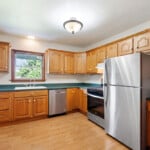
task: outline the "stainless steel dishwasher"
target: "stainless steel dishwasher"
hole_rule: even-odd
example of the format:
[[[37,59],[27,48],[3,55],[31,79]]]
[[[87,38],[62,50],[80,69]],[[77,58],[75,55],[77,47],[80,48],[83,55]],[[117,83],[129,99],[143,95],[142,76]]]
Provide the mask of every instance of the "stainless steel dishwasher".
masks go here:
[[[59,89],[55,90],[49,90],[49,116],[53,116],[63,114],[67,113],[66,112],[66,89]]]

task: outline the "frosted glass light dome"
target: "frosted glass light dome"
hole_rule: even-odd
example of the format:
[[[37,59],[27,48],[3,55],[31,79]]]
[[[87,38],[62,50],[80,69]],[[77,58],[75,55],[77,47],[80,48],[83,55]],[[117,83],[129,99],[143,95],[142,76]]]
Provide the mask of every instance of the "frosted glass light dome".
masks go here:
[[[82,22],[79,21],[74,18],[69,19],[71,20],[65,21],[63,25],[66,30],[71,33],[74,34],[80,31],[83,27],[83,26]]]

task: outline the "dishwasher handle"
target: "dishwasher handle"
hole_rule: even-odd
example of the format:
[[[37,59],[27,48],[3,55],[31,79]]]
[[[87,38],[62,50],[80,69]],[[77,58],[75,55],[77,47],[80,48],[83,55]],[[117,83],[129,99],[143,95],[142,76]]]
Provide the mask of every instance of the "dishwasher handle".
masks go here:
[[[66,91],[56,91],[56,94],[61,94],[66,93]]]

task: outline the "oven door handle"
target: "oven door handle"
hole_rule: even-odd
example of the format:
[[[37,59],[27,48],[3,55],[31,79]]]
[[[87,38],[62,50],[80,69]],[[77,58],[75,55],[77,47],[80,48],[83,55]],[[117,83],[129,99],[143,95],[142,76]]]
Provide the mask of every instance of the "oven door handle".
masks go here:
[[[98,96],[91,94],[87,93],[87,95],[92,97],[100,99],[104,99],[104,97]]]

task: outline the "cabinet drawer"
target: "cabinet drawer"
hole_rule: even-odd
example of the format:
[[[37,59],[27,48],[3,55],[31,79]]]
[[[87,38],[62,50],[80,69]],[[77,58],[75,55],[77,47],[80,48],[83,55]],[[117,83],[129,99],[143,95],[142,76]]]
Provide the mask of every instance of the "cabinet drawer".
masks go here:
[[[150,112],[150,101],[148,101],[147,104],[147,111]]]
[[[14,93],[14,97],[27,97],[32,96],[32,91],[19,91]]]
[[[48,95],[48,90],[37,90],[33,91],[33,96],[43,96]]]
[[[0,99],[3,98],[9,98],[10,97],[10,93],[6,92],[0,92]]]
[[[11,121],[11,117],[10,110],[6,110],[4,111],[0,111],[0,122],[7,121]]]
[[[4,110],[8,110],[10,106],[10,100],[8,99],[0,99],[0,111]]]

